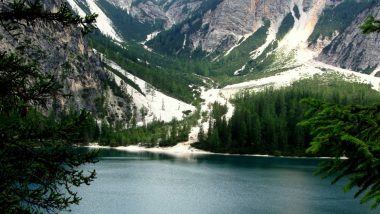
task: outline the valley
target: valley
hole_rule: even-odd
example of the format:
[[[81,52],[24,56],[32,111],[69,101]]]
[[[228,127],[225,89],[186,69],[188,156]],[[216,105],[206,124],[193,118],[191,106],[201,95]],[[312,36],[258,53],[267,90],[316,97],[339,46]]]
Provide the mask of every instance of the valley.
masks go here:
[[[0,181],[0,210],[10,213],[240,213],[368,213],[380,206],[379,140],[380,136],[380,2],[375,0],[73,0],[2,0],[0,7]],[[326,180],[312,176],[312,172]]]
[[[378,69],[372,69],[366,74],[360,69],[377,60],[352,62],[350,66],[341,66],[331,61],[323,62],[328,54],[333,54],[329,60],[340,54],[327,52],[331,44],[342,37],[350,35],[345,28],[351,25],[358,27],[360,16],[354,21],[355,16],[346,17],[347,8],[356,8],[352,11],[358,14],[366,10],[374,10],[375,1],[335,1],[323,0],[293,1],[285,3],[240,0],[231,4],[227,1],[182,1],[178,2],[164,1],[153,2],[149,1],[129,2],[98,0],[100,1],[87,0],[82,3],[70,0],[70,5],[80,13],[87,11],[99,14],[97,25],[102,35],[91,36],[90,45],[111,60],[104,60],[106,64],[137,84],[142,91],[138,91],[124,82],[127,93],[131,95],[136,110],[134,114],[140,127],[155,120],[169,122],[174,118],[182,120],[186,109],[198,115],[198,121],[190,130],[188,141],[176,145],[192,152],[191,143],[196,142],[201,127],[207,133],[210,117],[214,102],[227,106],[226,120],[230,119],[234,112],[234,106],[230,100],[245,91],[258,92],[271,88],[278,89],[291,86],[295,82],[313,77],[334,74],[349,82],[359,82],[372,85],[372,89],[379,90],[379,78],[375,77]],[[158,73],[175,82],[180,78],[182,83],[175,87],[168,85],[153,77]],[[233,17],[227,14],[233,10],[249,10],[247,18],[239,13],[233,12]],[[122,28],[122,23],[130,26],[135,32]],[[338,19],[331,24],[331,16],[334,12]],[[123,81],[115,74],[115,80],[118,84]],[[115,55],[111,50],[117,50],[120,55]],[[143,16],[142,13],[150,13],[150,16]],[[359,68],[357,71],[344,68]],[[125,16],[126,23],[121,16]],[[120,54],[126,57],[121,59]],[[282,6],[273,7],[277,4]]]

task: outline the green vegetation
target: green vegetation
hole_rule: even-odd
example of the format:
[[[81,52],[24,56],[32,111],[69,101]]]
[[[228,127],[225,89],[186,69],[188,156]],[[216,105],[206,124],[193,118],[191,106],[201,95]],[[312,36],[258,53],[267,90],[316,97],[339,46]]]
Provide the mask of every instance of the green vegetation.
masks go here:
[[[250,59],[252,52],[263,45],[266,40],[267,32],[270,26],[270,21],[265,21],[263,26],[261,27],[247,39],[240,41],[240,44],[227,55],[218,55],[219,53],[214,53],[206,57],[197,49],[194,53],[186,52],[186,48],[182,49],[184,37],[180,32],[181,25],[175,26],[169,31],[160,33],[156,38],[147,43],[148,46],[155,48],[159,53],[148,50],[134,41],[128,41],[122,44],[116,44],[110,39],[97,32],[91,35],[89,42],[91,46],[121,66],[130,73],[146,81],[166,94],[189,103],[193,101],[193,92],[187,85],[203,85],[202,78],[193,74],[212,78],[218,82],[221,86],[237,82],[248,79],[253,79],[273,64],[276,60],[275,54],[268,54],[277,47],[277,43],[272,44],[255,60]],[[168,40],[166,46],[155,46],[160,38]],[[238,76],[233,75],[235,71],[242,68],[246,63],[246,68],[241,71]],[[176,49],[169,48],[173,46],[177,46],[183,51],[177,55]],[[190,24],[195,25],[201,23],[199,19],[196,19]],[[160,47],[163,47],[164,51],[160,51]],[[193,13],[192,18],[197,17]],[[198,26],[204,28],[208,26]],[[268,73],[273,73],[271,69]]]
[[[372,0],[365,0],[361,1],[351,0],[346,0],[336,6],[332,6],[325,9],[320,17],[314,30],[308,40],[311,43],[315,43],[320,36],[327,37],[331,38],[335,31],[341,32],[347,28],[353,21],[357,16],[360,13],[364,10],[373,6],[378,1]]]
[[[183,22],[176,25],[166,31],[161,32],[157,37],[147,43],[148,46],[153,48],[161,53],[167,54],[173,56],[191,56],[191,58],[200,58],[205,57],[206,54],[200,50],[192,50],[187,43],[186,36],[184,35],[190,35],[198,30],[203,31],[207,31],[209,26],[202,26],[202,17],[207,11],[214,10],[221,0],[204,0],[198,10],[193,13],[190,18],[189,18]],[[184,32],[183,29],[187,29]],[[185,46],[183,45],[185,42]]]
[[[268,72],[273,64],[276,63],[276,53],[273,53],[273,52],[278,46],[278,41],[274,41],[256,58],[249,61],[248,61],[246,70],[250,72],[251,73],[257,73]]]
[[[360,27],[364,34],[375,33],[380,33],[380,20],[376,20],[373,16],[370,16],[362,26]]]
[[[87,112],[77,113],[72,112],[67,114],[45,116],[38,112],[34,109],[30,108],[26,114],[20,114],[19,109],[14,108],[9,112],[2,111],[0,114],[0,133],[2,137],[0,153],[1,159],[0,165],[1,173],[0,177],[1,181],[0,188],[1,192],[0,197],[0,207],[3,213],[38,213],[41,211],[58,212],[60,210],[66,210],[72,204],[78,204],[81,198],[77,194],[73,188],[84,184],[89,185],[95,178],[95,171],[84,172],[77,167],[86,164],[96,162],[96,153],[87,153],[79,152],[71,145],[81,143],[86,143],[91,141],[97,137],[98,131],[95,121]]]
[[[293,16],[292,13],[288,13],[284,18],[278,30],[277,36],[277,40],[282,40],[289,31],[294,27],[295,21]],[[298,8],[297,6],[296,8]]]
[[[112,67],[106,64],[103,66],[106,68],[123,80],[124,82],[132,87],[142,94],[144,95],[144,94],[141,89],[137,84],[121,73],[117,70],[112,68]]]
[[[125,11],[114,5],[110,3],[106,0],[99,0],[97,2],[102,9],[111,20],[115,27],[124,39],[140,41],[144,41],[147,35],[154,31],[164,29],[164,20],[155,20],[155,23],[142,23],[138,21],[130,15]]]
[[[347,191],[354,189],[356,190],[355,198],[362,196],[360,203],[372,203],[372,208],[375,209],[380,205],[380,170],[379,166],[380,158],[380,127],[380,109],[379,102],[362,104],[363,103],[356,103],[349,105],[344,105],[332,104],[317,100],[309,100],[305,102],[310,106],[302,125],[311,129],[312,139],[311,145],[307,151],[312,154],[327,152],[332,154],[335,159],[324,162],[317,173],[324,178],[330,177],[334,177],[333,184],[344,178],[348,178],[348,182],[343,190]],[[370,16],[361,28],[365,34],[376,32],[380,32],[380,21]],[[343,156],[348,159],[342,159]]]
[[[187,72],[182,69],[187,66],[180,63],[185,60],[168,59],[155,53],[151,53],[143,48],[142,46],[132,42],[121,45],[115,44],[113,41],[97,32],[95,32],[89,36],[91,46],[106,56],[109,59],[113,61],[130,73],[144,80],[160,90],[161,91],[166,94],[184,101],[190,104],[194,99],[192,90],[188,87],[191,84],[203,85],[202,80],[195,75]],[[147,54],[145,58],[143,54]]]
[[[218,50],[206,56],[200,48],[193,50],[191,42],[186,36],[196,31],[205,32],[209,30],[209,25],[202,25],[201,18],[204,13],[215,8],[219,0],[202,1],[200,9],[185,21],[174,26],[170,29],[162,32],[153,39],[149,41],[146,45],[155,51],[148,51],[135,42],[143,40],[148,33],[160,29],[162,23],[151,24],[137,22],[124,11],[103,0],[98,3],[106,12],[120,29],[124,31],[123,35],[131,35],[126,37],[127,42],[119,46],[107,40],[107,38],[99,34],[95,34],[91,39],[92,46],[112,60],[119,64],[125,69],[148,82],[168,95],[178,98],[186,102],[191,102],[192,92],[187,86],[191,84],[202,85],[199,79],[194,74],[212,78],[221,86],[238,82],[244,80],[257,78],[262,72],[272,73],[283,70],[286,60],[292,56],[280,56],[273,52],[279,43],[274,42],[255,59],[251,59],[252,52],[265,43],[268,29],[270,25],[268,21],[252,35],[248,38],[240,41],[238,46],[225,56],[223,50]],[[372,5],[373,0],[358,1],[348,0],[334,6],[328,7],[323,13],[309,41],[315,40],[321,35],[331,35],[336,30],[340,31],[349,25],[354,19],[353,14],[357,14]],[[299,19],[301,14],[298,6],[294,5],[292,13],[287,14],[280,25],[277,39],[281,40],[294,25],[295,18]],[[238,76],[234,75],[234,72],[244,67]],[[162,7],[169,7],[171,4],[166,4]],[[139,4],[139,0],[132,3]],[[136,33],[143,34],[132,36]],[[123,26],[130,26],[129,29]]]
[[[107,87],[108,86],[111,90],[114,95],[121,98],[130,100],[131,98],[123,91],[122,90],[110,75],[107,75],[107,77],[103,79],[103,83],[102,81],[103,86]]]
[[[159,34],[153,39],[146,44],[150,47],[151,47],[159,52],[164,54],[176,56],[179,52],[183,52],[182,47],[183,49],[183,44],[185,39],[185,35],[181,33],[182,25],[174,25],[170,30],[164,31]],[[189,54],[190,49],[186,48],[187,54]],[[200,19],[199,21],[196,23],[200,23]],[[201,26],[197,26],[198,28]],[[194,26],[190,26],[193,27],[194,29]]]
[[[80,112],[64,111],[60,113],[47,113],[52,110],[47,108],[51,102],[66,96],[63,92],[53,73],[48,73],[41,71],[37,63],[31,59],[24,59],[25,54],[21,48],[13,52],[0,52],[0,166],[0,209],[2,213],[39,213],[43,212],[54,213],[68,209],[70,205],[79,203],[80,199],[74,188],[78,187],[83,184],[88,184],[95,179],[95,171],[85,172],[77,168],[85,164],[96,162],[96,153],[83,153],[76,150],[73,144],[84,143],[96,138],[98,133],[96,123],[88,112]],[[93,28],[92,23],[97,15],[92,14],[84,18],[74,15],[67,5],[63,4],[56,12],[46,11],[40,1],[25,0],[5,3],[1,2],[0,17],[0,28],[16,40],[28,29],[28,32],[34,30],[34,24],[38,22],[46,24],[82,26],[84,34]]]
[[[80,7],[78,8],[82,9],[86,14],[90,14],[91,12],[88,6],[86,1],[76,0],[73,1]]]
[[[168,95],[172,96],[189,103],[193,101],[192,92],[188,85],[192,84],[200,86],[203,85],[202,79],[194,74],[212,78],[218,82],[221,86],[258,78],[267,76],[289,69],[275,68],[269,69],[277,60],[276,55],[271,53],[277,46],[277,41],[271,44],[254,60],[250,59],[251,51],[263,45],[266,40],[266,34],[269,27],[269,22],[267,22],[252,35],[244,41],[228,55],[222,56],[217,60],[211,61],[212,56],[201,59],[169,56],[146,50],[142,45],[131,42],[127,42],[120,45],[116,44],[106,37],[97,32],[90,35],[89,43],[94,48],[102,53],[108,58],[114,61],[130,73],[140,78],[145,80]],[[243,67],[247,60],[246,69],[242,70],[238,76],[233,75],[235,71]]]
[[[254,93],[246,92],[237,97],[234,102],[236,108],[232,118],[227,122],[224,115],[226,110],[218,105],[214,106],[212,117],[208,119],[212,131],[208,133],[207,139],[195,145],[196,147],[210,151],[245,154],[264,154],[294,156],[306,156],[315,155],[330,156],[334,154],[327,151],[321,151],[315,154],[311,154],[304,152],[309,146],[311,138],[308,128],[296,125],[304,118],[304,114],[307,110],[307,106],[300,105],[300,101],[306,98],[314,98],[323,100],[327,102],[345,105],[354,103],[359,104],[379,103],[380,99],[380,94],[372,89],[368,85],[356,83],[350,83],[342,81],[340,76],[336,77],[322,77],[298,82],[289,87],[278,90],[268,89],[262,92]]]
[[[265,22],[265,25],[259,28],[257,31],[244,41],[239,44],[239,46],[234,49],[227,55],[220,58],[213,63],[210,63],[209,70],[211,70],[211,75],[216,76],[223,74],[226,74],[232,76],[236,70],[241,68],[251,59],[250,57],[252,50],[255,50],[265,44],[268,30],[270,26],[270,22]]]
[[[293,10],[295,17],[298,19],[301,17],[299,9],[297,5],[294,5]]]
[[[375,66],[373,67],[369,66],[365,69],[359,69],[358,68],[359,72],[366,74],[370,74],[376,70],[374,69],[378,68]]]
[[[187,141],[190,130],[196,124],[200,114],[196,113],[187,116],[184,120],[180,121],[173,119],[170,123],[166,123],[159,121],[154,121],[142,127],[137,127],[135,123],[128,129],[122,128],[121,124],[118,126],[109,126],[104,123],[101,128],[101,133],[99,137],[99,141],[100,145],[109,146],[123,146],[134,145],[138,144],[143,146],[150,147],[159,146],[164,147],[173,146],[180,142]]]
[[[379,128],[380,120],[380,106],[377,104],[370,105],[366,104],[340,105],[327,103],[316,100],[307,100],[306,102],[309,106],[305,120],[300,124],[309,128],[313,137],[311,144],[307,151],[312,154],[328,153],[336,158],[323,163],[317,173],[325,178],[328,177],[334,177],[333,184],[345,177],[349,178],[344,190],[347,191],[354,189],[356,190],[355,198],[362,196],[361,203],[371,202],[373,209],[377,208],[380,203],[380,172],[379,168],[380,154],[380,126]],[[341,159],[342,156],[349,158],[345,160]]]

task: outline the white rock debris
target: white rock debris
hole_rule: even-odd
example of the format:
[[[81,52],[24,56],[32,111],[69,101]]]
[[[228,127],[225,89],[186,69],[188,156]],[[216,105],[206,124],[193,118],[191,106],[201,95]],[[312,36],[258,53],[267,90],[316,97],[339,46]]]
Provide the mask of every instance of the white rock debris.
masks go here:
[[[184,111],[189,111],[193,112],[197,109],[191,105],[179,100],[166,95],[159,91],[151,85],[143,80],[129,73],[112,61],[106,60],[107,64],[124,75],[138,85],[144,94],[142,94],[138,91],[132,87],[128,85],[126,86],[128,94],[132,95],[133,102],[136,106],[139,114],[139,109],[145,108],[148,112],[146,118],[145,116],[145,123],[149,123],[154,120],[158,120],[166,122],[169,122],[173,119],[182,120],[184,117]],[[116,75],[114,75],[117,84],[121,85],[119,84],[123,81]],[[141,119],[138,125],[142,126],[144,123]]]

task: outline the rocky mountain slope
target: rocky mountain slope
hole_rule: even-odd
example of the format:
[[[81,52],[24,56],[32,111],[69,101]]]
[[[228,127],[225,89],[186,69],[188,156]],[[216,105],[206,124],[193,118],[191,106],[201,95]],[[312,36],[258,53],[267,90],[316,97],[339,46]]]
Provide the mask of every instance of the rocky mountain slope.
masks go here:
[[[59,23],[48,23],[38,20],[28,25],[21,25],[20,28],[10,30],[4,25],[0,25],[0,52],[16,53],[30,61],[36,60],[42,71],[53,74],[63,87],[63,92],[70,95],[69,97],[57,98],[49,102],[55,111],[61,111],[87,109],[99,120],[106,121],[111,124],[121,123],[127,126],[132,126],[136,123],[141,125],[145,122],[150,122],[154,120],[170,121],[174,118],[181,119],[184,111],[193,111],[194,107],[178,100],[167,96],[161,93],[144,81],[132,75],[127,75],[123,70],[123,74],[113,67],[119,67],[103,58],[101,54],[89,47],[88,42],[78,26],[63,25]],[[63,0],[45,0],[43,5],[47,10],[56,11],[58,7],[62,5]],[[6,10],[9,1],[4,1],[0,6],[1,10]]]
[[[211,112],[213,103],[217,102],[228,105],[228,115],[232,115],[234,108],[229,99],[243,90],[261,90],[267,87],[285,87],[300,79],[309,78],[316,74],[320,75],[335,72],[349,81],[359,81],[371,84],[374,89],[379,90],[379,78],[374,77],[378,70],[379,57],[377,52],[380,41],[377,35],[363,36],[358,28],[370,13],[379,17],[380,2],[373,0],[293,0],[287,1],[273,0],[75,0],[67,0],[71,7],[81,15],[93,12],[98,14],[97,22],[98,30],[84,38],[76,26],[49,25],[38,21],[29,27],[21,28],[25,36],[16,39],[0,27],[0,51],[17,52],[31,59],[37,59],[45,72],[54,72],[64,87],[65,92],[74,95],[66,99],[52,100],[51,104],[59,111],[70,108],[79,109],[86,109],[94,113],[99,120],[106,120],[110,123],[123,124],[127,127],[142,126],[155,120],[170,121],[174,118],[182,119],[197,109],[188,103],[196,105],[204,119]],[[208,123],[200,119],[196,127],[192,128],[190,141],[195,142],[201,124],[206,131]],[[45,0],[46,7],[55,10],[64,0]],[[351,72],[354,70],[373,74],[373,76]]]
[[[294,0],[290,1],[270,0],[154,0],[84,0],[67,0],[71,7],[81,15],[93,12],[98,14],[97,24],[99,31],[112,38],[91,39],[92,47],[99,41],[105,41],[101,51],[124,50],[126,60],[122,60],[118,54],[104,54],[115,62],[115,56],[123,66],[116,65],[102,59],[96,51],[92,50],[76,27],[52,26],[37,21],[33,26],[22,29],[27,35],[17,41],[0,28],[2,34],[0,47],[2,51],[19,51],[21,46],[30,58],[37,56],[44,71],[54,70],[64,86],[65,91],[74,95],[69,99],[53,101],[57,109],[71,106],[77,109],[85,108],[111,121],[125,121],[129,124],[133,117],[143,121],[141,108],[147,108],[150,120],[164,118],[168,122],[173,115],[180,119],[183,111],[195,109],[178,100],[174,100],[158,91],[167,91],[173,94],[180,90],[191,98],[193,91],[198,93],[202,84],[207,84],[208,80],[198,74],[226,81],[225,85],[254,78],[254,75],[248,78],[248,74],[277,72],[301,66],[318,56],[318,60],[337,66],[354,70],[376,73],[379,59],[376,52],[380,39],[375,35],[364,37],[357,28],[369,14],[378,15],[379,3],[373,0]],[[179,87],[170,81],[176,81],[182,76],[189,79],[184,82],[189,85]],[[165,102],[170,103],[177,102],[171,110],[156,106]],[[162,74],[169,82],[157,84],[157,79],[151,79],[150,74],[157,78]],[[63,0],[55,0],[45,4],[53,10]],[[174,73],[167,73],[168,70],[179,73],[178,77],[172,78]],[[161,95],[148,97],[152,90]],[[33,47],[24,44],[36,44]],[[144,78],[150,80],[145,83]]]
[[[376,34],[364,35],[358,27],[365,21],[368,15],[372,15],[378,19],[380,19],[380,1],[377,4],[370,8],[366,9],[362,12],[359,15],[352,23],[325,48],[319,56],[318,59],[327,63],[340,67],[363,72],[375,74],[380,68],[380,56],[379,52],[380,48],[380,35]]]
[[[112,75],[103,66],[99,55],[89,48],[80,30],[77,26],[64,26],[58,23],[48,23],[38,20],[28,25],[21,25],[20,28],[10,30],[5,28],[5,24],[0,26],[0,52],[16,53],[27,60],[32,61],[36,60],[42,71],[54,74],[55,78],[62,84],[64,93],[71,96],[51,100],[50,105],[57,111],[66,111],[71,109],[76,110],[85,109],[93,113],[93,115],[99,119],[105,119],[110,123],[114,123],[118,121],[130,121],[132,114],[132,101],[131,96],[123,92],[121,88],[117,87]],[[63,2],[60,0],[55,0],[53,1],[45,1],[44,6],[49,10],[55,11]],[[0,7],[3,11],[9,2],[5,1],[0,3]],[[22,34],[17,35],[21,30]]]
[[[127,0],[87,0],[83,1],[69,0],[71,5],[81,11],[93,11],[101,14],[99,21],[100,30],[105,34],[119,41],[131,41],[144,42],[147,48],[167,55],[201,57],[210,56],[209,60],[222,60],[223,56],[230,54],[233,50],[241,46],[248,50],[243,53],[237,53],[248,57],[246,61],[234,67],[234,71],[241,70],[241,74],[259,70],[280,59],[285,62],[296,60],[306,61],[316,57],[326,47],[319,59],[325,62],[358,71],[369,70],[373,71],[377,65],[368,59],[376,59],[370,56],[372,48],[368,48],[368,44],[379,42],[376,38],[371,37],[363,44],[363,36],[355,42],[357,49],[343,62],[342,58],[346,58],[345,49],[347,53],[351,47],[347,45],[341,47],[335,52],[331,49],[338,43],[350,44],[352,40],[357,38],[360,33],[358,27],[368,14],[378,11],[376,0],[293,0],[289,1],[271,0],[209,0],[205,1],[191,0]],[[276,69],[284,67],[284,63],[277,63]],[[258,66],[261,62],[262,66]]]
[[[82,1],[78,0],[68,0],[71,6],[80,14],[84,14],[90,12],[96,12],[99,16],[98,20],[103,28],[100,29],[103,33],[119,41],[123,39],[131,39],[141,41],[145,39],[147,35],[156,31],[160,31],[171,28],[172,26],[180,23],[187,19],[194,14],[196,14],[201,7],[209,2],[214,2],[220,0],[208,0],[204,1],[196,0],[158,0],[154,1],[146,0],[86,0]],[[128,28],[134,28],[129,30]]]

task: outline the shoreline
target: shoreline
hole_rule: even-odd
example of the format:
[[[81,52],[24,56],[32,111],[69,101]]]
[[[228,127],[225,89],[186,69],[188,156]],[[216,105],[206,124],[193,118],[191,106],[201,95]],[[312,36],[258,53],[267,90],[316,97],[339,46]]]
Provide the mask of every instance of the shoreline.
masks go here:
[[[272,155],[250,154],[242,154],[220,153],[216,153],[202,150],[194,148],[188,143],[179,143],[172,147],[154,147],[150,148],[144,147],[138,145],[122,146],[115,147],[107,146],[101,146],[96,143],[92,143],[87,146],[83,146],[86,148],[95,149],[107,149],[137,153],[146,152],[158,154],[164,154],[179,157],[183,156],[200,155],[212,155],[229,156],[252,157],[282,158],[303,159],[319,159],[321,160],[334,159],[334,157],[316,157],[294,156],[276,156]],[[339,159],[347,159],[347,157],[342,157]]]
[[[205,155],[216,154],[214,153],[205,151],[191,147],[189,143],[179,143],[176,145],[172,147],[155,147],[149,148],[137,145],[123,146],[114,147],[108,146],[101,146],[96,143],[94,143],[84,147],[94,149],[111,149],[121,151],[132,152],[136,153],[143,152],[147,152],[161,154],[159,153],[164,154],[176,156],[200,155]]]

